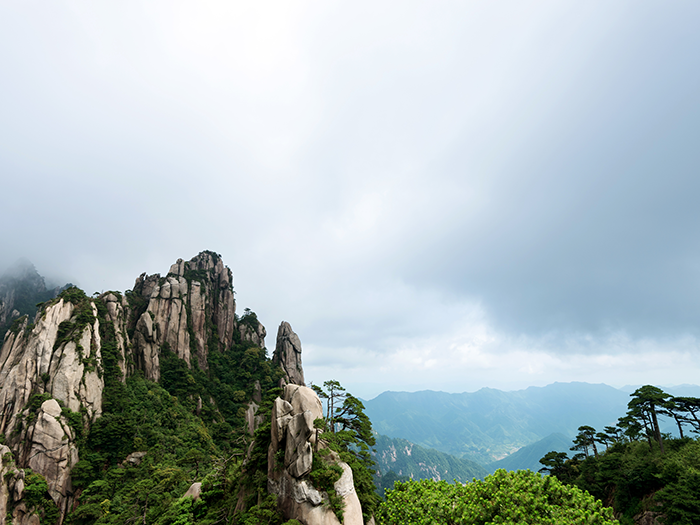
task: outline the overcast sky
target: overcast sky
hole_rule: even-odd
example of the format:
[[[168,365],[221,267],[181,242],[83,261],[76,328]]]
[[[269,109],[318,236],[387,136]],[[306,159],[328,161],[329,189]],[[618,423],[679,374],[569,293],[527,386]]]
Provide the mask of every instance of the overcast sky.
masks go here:
[[[220,253],[234,274],[239,312],[250,306],[267,327],[270,351],[280,322],[287,319],[302,339],[306,380],[338,379],[352,392],[367,399],[385,390],[473,391],[485,386],[510,390],[557,381],[603,382],[614,385],[700,383],[700,30],[700,2],[690,1],[384,1],[324,2],[34,1],[0,2],[0,198],[2,214],[0,269],[25,256],[51,280],[76,282],[87,292],[130,289],[140,272],[165,273],[177,258],[189,259],[205,248]]]

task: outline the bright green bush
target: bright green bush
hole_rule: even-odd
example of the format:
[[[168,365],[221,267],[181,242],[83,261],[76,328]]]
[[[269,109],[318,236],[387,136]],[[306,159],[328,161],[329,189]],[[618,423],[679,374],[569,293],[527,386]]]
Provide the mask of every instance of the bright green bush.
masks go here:
[[[386,501],[380,504],[377,519],[379,525],[450,525],[454,524],[475,525],[507,524],[532,525],[612,525],[617,523],[612,514],[612,510],[603,506],[601,502],[576,487],[564,485],[552,476],[542,476],[528,470],[513,472],[499,470],[494,474],[465,485],[429,480],[397,482],[394,489],[386,492]]]

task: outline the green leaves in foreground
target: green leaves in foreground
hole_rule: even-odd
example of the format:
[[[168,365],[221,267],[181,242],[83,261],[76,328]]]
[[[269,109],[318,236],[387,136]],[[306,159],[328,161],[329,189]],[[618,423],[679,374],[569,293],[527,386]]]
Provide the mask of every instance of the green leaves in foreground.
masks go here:
[[[379,506],[378,523],[382,525],[488,525],[492,524],[565,525],[616,525],[611,509],[605,507],[586,492],[576,487],[564,485],[552,476],[542,476],[528,470],[513,472],[499,470],[492,475],[465,485],[429,480],[397,482],[393,490],[387,491],[386,500]]]

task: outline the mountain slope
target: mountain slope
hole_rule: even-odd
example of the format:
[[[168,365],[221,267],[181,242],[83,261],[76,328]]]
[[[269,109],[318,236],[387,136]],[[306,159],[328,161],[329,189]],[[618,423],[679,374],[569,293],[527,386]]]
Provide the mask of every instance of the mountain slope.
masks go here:
[[[59,288],[47,289],[44,278],[39,275],[32,263],[25,259],[20,259],[0,277],[0,335],[4,334],[13,322],[20,317],[26,315],[33,319],[37,309],[37,303],[42,303],[55,297],[60,290]]]
[[[377,464],[378,470],[384,475],[391,471],[400,476],[405,476],[412,479],[428,479],[467,482],[475,478],[481,479],[489,473],[484,467],[472,461],[460,458],[432,449],[421,447],[403,439],[377,435],[376,440],[375,451],[372,455]]]
[[[366,402],[366,411],[378,433],[393,437],[400,437],[424,447],[428,447],[485,464],[501,459],[515,450],[556,433],[574,437],[579,426],[586,424],[599,428],[613,424],[625,411],[630,395],[606,385],[579,383],[555,383],[544,387],[531,387],[522,391],[508,392],[485,388],[473,393],[452,394],[430,391],[410,393],[402,392],[386,392]]]
[[[498,461],[491,463],[486,466],[487,470],[492,473],[499,469],[512,470],[523,470],[527,469],[537,472],[543,466],[538,462],[546,454],[551,451],[563,452],[570,454],[570,448],[572,444],[571,439],[559,433],[555,433],[520,449],[506,457]]]

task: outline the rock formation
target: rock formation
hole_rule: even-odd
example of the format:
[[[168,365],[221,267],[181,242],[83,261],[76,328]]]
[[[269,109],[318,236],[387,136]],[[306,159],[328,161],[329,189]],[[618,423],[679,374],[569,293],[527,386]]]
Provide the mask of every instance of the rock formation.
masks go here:
[[[207,369],[207,356],[212,344],[212,331],[215,326],[217,333],[216,349],[223,349],[232,342],[234,331],[238,329],[235,313],[235,306],[231,270],[224,266],[220,258],[210,252],[203,252],[188,262],[178,259],[164,279],[158,274],[148,276],[144,273],[136,280],[133,290],[147,305],[135,321],[134,343],[137,368],[143,370],[147,378],[158,382],[159,376],[158,351],[164,344],[179,357],[190,364],[194,354],[200,368]],[[264,347],[264,335],[255,342]],[[260,331],[262,326],[256,322],[254,332]],[[241,334],[242,339],[246,339],[247,332]]]
[[[19,489],[18,494],[14,493],[17,482],[16,477],[18,473],[10,449],[5,445],[0,445],[0,518],[4,519],[7,514],[10,505],[17,495],[19,500],[24,486],[16,487]]]
[[[236,317],[231,272],[216,254],[204,251],[190,261],[177,260],[166,276],[142,274],[136,281],[129,300],[114,291],[91,299],[75,288],[43,305],[33,324],[27,316],[6,333],[0,352],[0,434],[4,435],[20,469],[29,468],[46,478],[50,494],[63,514],[72,504],[73,493],[70,481],[70,469],[80,459],[73,432],[61,412],[65,409],[82,414],[83,423],[87,429],[102,413],[102,396],[103,392],[101,323],[112,324],[122,379],[139,369],[150,380],[160,380],[160,349],[168,348],[189,364],[195,359],[202,370],[208,367],[207,357],[210,350],[226,350],[236,338],[264,344],[264,329],[255,317],[247,320],[245,330],[240,331]],[[14,270],[0,282],[0,291],[3,295],[3,312],[15,305],[17,282],[38,293],[45,293],[44,281],[29,263]],[[259,418],[255,414],[258,404],[252,403],[249,417],[254,427]],[[43,401],[39,407],[29,408],[30,401],[39,395]],[[7,484],[0,484],[0,501],[4,490],[9,490]],[[103,314],[98,314],[98,305],[104,305]]]
[[[267,331],[249,310],[239,319],[236,315],[232,273],[215,253],[204,251],[189,261],[178,259],[165,276],[141,274],[127,293],[108,292],[90,298],[74,286],[42,304],[34,318],[20,317],[4,335],[0,349],[0,439],[0,457],[0,520],[11,511],[11,525],[35,525],[44,511],[28,507],[23,498],[25,479],[42,479],[60,514],[56,524],[60,525],[78,502],[71,480],[71,469],[79,462],[78,435],[87,436],[93,423],[103,415],[103,396],[107,368],[123,382],[137,372],[153,382],[161,380],[161,363],[166,363],[163,352],[171,352],[192,368],[208,371],[212,352],[236,356],[228,350],[261,356],[265,365],[264,339]],[[305,386],[301,358],[301,343],[289,324],[284,321],[279,328],[273,361],[283,368],[287,384],[282,397],[274,401],[269,489],[278,495],[280,507],[288,518],[296,518],[308,525],[338,524],[337,518],[324,503],[329,496],[315,489],[307,479],[312,466],[317,434],[313,421],[322,416],[321,404],[315,393]],[[351,468],[334,458],[344,471],[334,488],[346,504],[344,524],[362,524],[360,504],[353,486]],[[260,381],[255,381],[246,392],[237,391],[238,402],[247,404],[241,415],[251,436],[263,421],[257,410],[263,401]],[[197,416],[204,410],[217,411],[213,397],[196,394],[188,398]],[[119,460],[120,468],[136,468],[148,453],[138,448]],[[2,315],[17,305],[15,288],[1,285]],[[43,282],[32,266],[22,275],[38,290],[46,292]],[[260,376],[273,385],[282,374],[276,366]],[[275,468],[278,449],[284,452],[282,469]]]
[[[49,399],[43,402],[36,414],[36,418],[25,426],[19,434],[18,462],[47,479],[49,494],[56,503],[63,503],[62,513],[66,512],[73,495],[70,473],[72,468],[78,462],[78,451],[75,441],[75,436],[67,420],[62,414],[62,410],[56,399]],[[25,421],[31,421],[28,408],[23,414]]]
[[[273,357],[273,362],[282,366],[286,374],[285,379],[287,384],[305,385],[304,377],[301,359],[301,343],[299,338],[293,330],[288,322],[284,321],[280,324],[277,335],[276,348]]]
[[[312,470],[314,450],[325,446],[320,440],[318,431],[313,424],[315,420],[323,417],[322,404],[314,391],[308,387],[289,384],[284,387],[283,396],[276,399],[273,406],[271,418],[272,438],[268,453],[268,491],[277,495],[278,505],[286,519],[294,518],[307,525],[340,525],[340,522],[328,504],[329,496],[315,488],[306,475]],[[333,453],[328,453],[327,458],[342,468],[342,475],[334,485],[335,493],[342,498],[344,505],[343,525],[363,525],[363,519],[361,506],[353,484],[352,470]],[[279,455],[284,450],[283,460]]]

